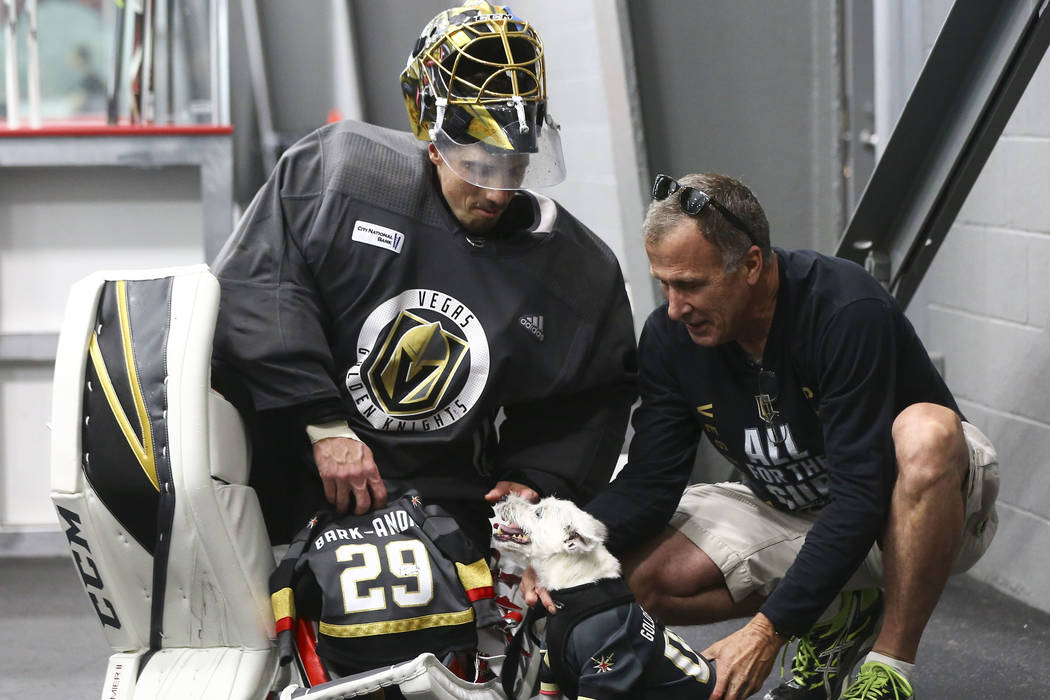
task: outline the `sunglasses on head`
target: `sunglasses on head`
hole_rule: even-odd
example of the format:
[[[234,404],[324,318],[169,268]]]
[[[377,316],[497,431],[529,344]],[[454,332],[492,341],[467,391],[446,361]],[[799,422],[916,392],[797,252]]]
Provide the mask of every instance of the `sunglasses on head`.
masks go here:
[[[706,193],[694,187],[681,185],[673,178],[664,174],[658,174],[654,181],[651,194],[651,198],[656,201],[661,201],[677,193],[679,204],[683,212],[692,216],[698,216],[708,204],[715,208],[729,223],[748,236],[752,244],[759,245],[752,231],[735,215],[726,207]]]

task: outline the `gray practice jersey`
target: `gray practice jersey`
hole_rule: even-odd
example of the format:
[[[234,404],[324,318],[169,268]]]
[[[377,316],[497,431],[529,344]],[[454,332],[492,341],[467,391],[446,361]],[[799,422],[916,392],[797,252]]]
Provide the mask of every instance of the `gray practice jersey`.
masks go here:
[[[629,407],[636,395],[633,323],[621,272],[613,254],[597,237],[550,198],[528,191],[517,193],[493,233],[472,241],[445,204],[425,146],[410,135],[348,121],[319,129],[286,152],[213,266],[223,289],[214,353],[245,380],[256,410],[290,409],[304,425],[344,418],[373,451],[383,478],[406,481],[426,498],[476,501],[500,478],[528,484],[541,492],[581,500],[606,483],[622,444]]]

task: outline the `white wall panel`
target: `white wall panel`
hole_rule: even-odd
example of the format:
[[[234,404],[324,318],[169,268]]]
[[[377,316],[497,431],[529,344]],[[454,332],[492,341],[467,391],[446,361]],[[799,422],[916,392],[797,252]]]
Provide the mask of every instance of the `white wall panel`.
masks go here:
[[[24,528],[56,526],[55,512],[49,499],[50,477],[48,420],[50,411],[51,367],[0,367],[0,466],[0,521],[6,526],[14,525]]]
[[[200,170],[190,167],[151,169],[109,167],[89,168],[48,168],[0,168],[0,334],[58,334],[71,283],[98,269],[132,269],[204,262]],[[49,499],[48,433],[45,426],[50,414],[51,365],[16,362],[0,357],[0,533],[54,524],[54,512]]]

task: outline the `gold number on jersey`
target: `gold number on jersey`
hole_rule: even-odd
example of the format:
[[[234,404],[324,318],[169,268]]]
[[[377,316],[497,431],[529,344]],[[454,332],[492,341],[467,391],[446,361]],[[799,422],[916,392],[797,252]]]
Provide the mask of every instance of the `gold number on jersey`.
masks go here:
[[[363,593],[361,584],[378,579],[384,571],[377,546],[370,543],[341,545],[335,552],[337,562],[351,562],[339,575],[346,615],[383,609],[387,607],[385,588],[381,585],[366,587]],[[433,597],[433,574],[425,545],[420,540],[400,540],[386,543],[385,556],[388,571],[398,579],[410,579],[411,583],[391,586],[392,602],[399,607],[416,607],[428,604]]]
[[[433,577],[429,559],[425,545],[419,540],[389,541],[386,546],[386,555],[391,573],[398,578],[414,579],[415,583],[408,585],[396,585],[391,587],[393,601],[400,607],[414,607],[426,605],[433,599]],[[410,554],[410,558],[405,555]]]
[[[364,612],[386,608],[385,592],[382,587],[377,586],[366,589],[367,593],[362,596],[359,584],[376,579],[382,574],[382,568],[377,547],[372,544],[349,544],[338,547],[335,553],[338,562],[353,562],[350,566],[346,567],[340,575],[340,581],[346,614]]]
[[[664,632],[665,640],[664,656],[684,673],[695,678],[698,682],[707,683],[710,678],[710,669],[701,657],[689,646],[687,642],[675,633],[665,628]]]

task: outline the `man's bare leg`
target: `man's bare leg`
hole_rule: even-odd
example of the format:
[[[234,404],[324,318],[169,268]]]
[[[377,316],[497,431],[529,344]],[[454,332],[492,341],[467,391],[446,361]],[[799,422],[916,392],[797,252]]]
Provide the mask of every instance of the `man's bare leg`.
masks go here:
[[[644,608],[667,624],[682,625],[704,624],[753,615],[765,600],[764,596],[753,594],[737,604],[732,600],[721,571],[710,558],[689,539],[676,530],[667,528],[656,540],[625,559],[624,568],[628,583],[638,601]]]
[[[963,486],[968,467],[968,450],[958,416],[948,408],[932,404],[914,404],[903,411],[894,422],[893,433],[898,469],[883,544],[886,605],[884,625],[873,650],[907,662],[914,663],[921,636],[944,588],[961,539],[964,515]]]

